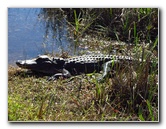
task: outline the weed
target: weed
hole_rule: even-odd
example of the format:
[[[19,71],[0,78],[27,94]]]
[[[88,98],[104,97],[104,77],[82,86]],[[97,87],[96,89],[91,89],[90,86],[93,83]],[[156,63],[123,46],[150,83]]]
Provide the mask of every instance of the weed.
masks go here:
[[[59,79],[52,82],[47,82],[45,77],[41,75],[36,75],[29,73],[25,70],[20,69],[13,67],[9,67],[8,74],[8,111],[9,121],[158,121],[158,56],[158,9],[144,8],[138,8],[130,9],[126,8],[110,9],[69,9],[55,9],[57,10],[48,9],[42,10],[50,17],[48,27],[55,17],[58,19],[58,12],[62,16],[66,16],[67,23],[71,29],[71,33],[74,33],[74,38],[77,42],[76,46],[88,46],[89,50],[103,50],[102,52],[114,50],[116,49],[116,55],[129,55],[136,59],[131,62],[125,61],[117,62],[113,61],[110,67],[110,77],[107,77],[105,81],[101,82],[96,81],[99,75],[95,72],[88,75],[81,75],[65,80]],[[128,44],[116,46],[113,43],[104,39],[113,39],[118,40],[118,44],[122,41],[129,43],[133,43],[133,47]],[[86,35],[86,42],[80,43],[80,39],[83,39],[84,35]],[[53,23],[54,30],[55,32],[55,23]],[[104,37],[102,41],[100,37]],[[60,20],[63,17],[59,17]]]

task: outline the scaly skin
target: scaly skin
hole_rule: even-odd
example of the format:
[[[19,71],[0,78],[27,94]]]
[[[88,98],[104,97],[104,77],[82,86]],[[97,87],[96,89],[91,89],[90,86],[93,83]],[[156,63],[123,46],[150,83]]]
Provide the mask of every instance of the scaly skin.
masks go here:
[[[87,73],[100,72],[103,68],[103,74],[101,78],[101,79],[105,78],[110,71],[110,65],[121,61],[130,61],[134,59],[128,56],[107,55],[86,55],[69,58],[65,59],[56,57],[51,58],[46,55],[42,55],[30,60],[18,60],[16,63],[19,67],[32,70],[33,71],[39,72],[52,75],[53,76],[49,78],[49,80],[53,80],[59,77],[60,76],[66,77],[70,77],[76,75],[78,75],[83,73]]]

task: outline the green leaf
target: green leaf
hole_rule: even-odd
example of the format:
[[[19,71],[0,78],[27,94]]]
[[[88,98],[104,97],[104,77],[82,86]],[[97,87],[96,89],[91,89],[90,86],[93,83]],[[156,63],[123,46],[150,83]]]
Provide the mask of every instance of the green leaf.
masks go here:
[[[139,119],[142,121],[146,121],[145,120],[142,114],[142,110],[140,106],[139,108],[139,112],[138,110]]]
[[[146,101],[150,115],[152,121],[154,121],[154,117],[151,104],[150,104],[149,100],[146,100]]]
[[[137,34],[136,33],[136,24],[134,20],[134,37],[135,39]]]
[[[78,18],[77,17],[76,10],[74,10],[74,16],[75,20],[76,30],[78,33],[79,25]]]

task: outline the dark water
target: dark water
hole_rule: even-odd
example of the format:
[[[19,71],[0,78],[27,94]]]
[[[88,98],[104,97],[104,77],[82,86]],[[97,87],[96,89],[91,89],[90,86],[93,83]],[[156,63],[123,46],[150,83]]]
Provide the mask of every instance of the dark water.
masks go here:
[[[9,8],[8,11],[8,63],[11,64],[15,64],[15,60],[16,61],[20,59],[26,59],[30,58],[35,57],[40,54],[43,54],[47,52],[52,53],[53,51],[56,53],[61,52],[62,48],[65,50],[69,49],[70,44],[67,38],[67,32],[65,24],[61,27],[60,28],[62,29],[57,29],[60,27],[57,27],[56,31],[56,35],[53,36],[52,31],[47,28],[46,29],[46,25],[47,19],[42,16],[40,8]]]

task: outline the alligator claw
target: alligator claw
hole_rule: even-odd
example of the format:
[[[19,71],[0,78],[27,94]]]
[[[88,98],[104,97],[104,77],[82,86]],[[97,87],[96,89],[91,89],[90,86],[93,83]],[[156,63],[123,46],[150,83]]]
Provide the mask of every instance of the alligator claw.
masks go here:
[[[37,72],[49,75],[53,75],[46,80],[49,81],[53,81],[59,78],[59,77],[66,78],[84,73],[87,74],[87,73],[100,72],[102,69],[103,73],[102,76],[97,79],[99,83],[100,82],[103,82],[108,76],[110,72],[114,67],[114,65],[122,60],[123,61],[125,60],[130,61],[134,59],[128,56],[107,55],[86,55],[75,57],[65,59],[56,57],[50,57],[46,55],[41,55],[31,60],[27,60],[17,61],[16,63],[19,67],[31,70]]]
[[[52,77],[48,77],[47,81],[53,81],[57,79],[58,78],[55,78],[51,76]]]

